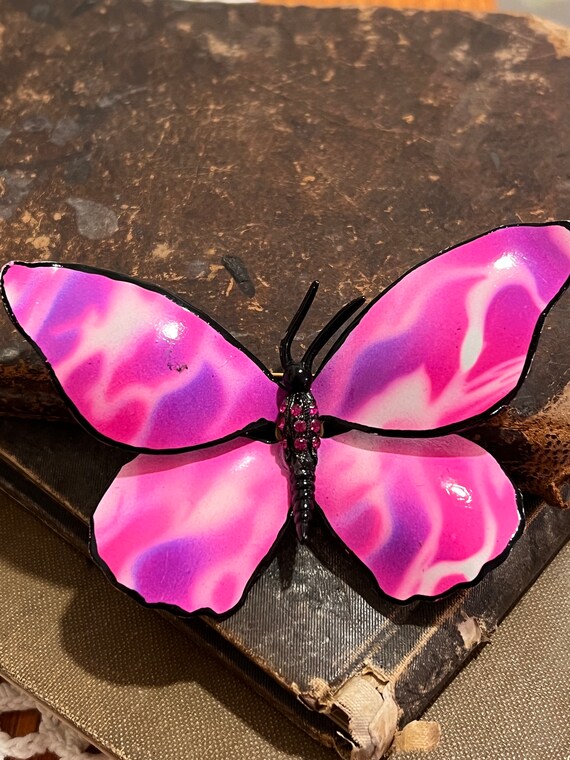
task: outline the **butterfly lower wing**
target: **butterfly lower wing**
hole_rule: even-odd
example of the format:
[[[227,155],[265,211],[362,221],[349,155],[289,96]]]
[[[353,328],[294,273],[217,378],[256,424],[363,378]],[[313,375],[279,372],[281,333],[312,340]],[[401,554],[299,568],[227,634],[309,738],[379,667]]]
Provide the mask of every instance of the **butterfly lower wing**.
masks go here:
[[[164,292],[108,272],[46,263],[26,264],[15,263],[4,268],[2,275],[3,298],[15,324],[43,355],[65,395],[69,398],[78,417],[103,438],[140,450],[154,451],[182,449],[229,437],[260,418],[275,419],[277,387],[267,371],[234,340],[206,317]]]
[[[406,274],[377,298],[349,328],[324,361],[311,387],[322,414],[356,425],[377,430],[445,434],[497,408],[512,397],[527,372],[544,315],[567,284],[570,273],[570,228],[562,224],[509,227],[498,229],[434,257]]]
[[[122,468],[99,504],[93,517],[91,547],[96,559],[120,586],[135,593],[147,604],[166,606],[185,613],[206,612],[224,614],[239,604],[257,569],[270,552],[286,522],[289,509],[288,480],[279,463],[278,445],[268,445],[257,442],[231,442],[205,450],[169,455],[141,455]]]
[[[503,559],[524,525],[517,492],[493,457],[471,441],[454,435],[430,439],[383,438],[353,431],[336,438],[324,439],[319,452],[319,468],[316,486],[316,499],[330,526],[343,542],[374,575],[381,590],[390,597],[401,602],[420,598],[436,598],[458,586],[476,581],[482,573]]]

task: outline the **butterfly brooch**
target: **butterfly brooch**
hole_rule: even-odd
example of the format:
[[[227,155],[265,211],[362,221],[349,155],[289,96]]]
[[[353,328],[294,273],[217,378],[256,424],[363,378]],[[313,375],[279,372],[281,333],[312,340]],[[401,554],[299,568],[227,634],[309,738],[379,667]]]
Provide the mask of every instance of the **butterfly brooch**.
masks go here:
[[[79,421],[102,440],[137,453],[120,471],[96,509],[92,522],[91,553],[115,583],[146,603],[184,613],[227,614],[238,605],[292,517],[301,542],[310,537],[311,517],[318,508],[331,530],[372,575],[382,592],[397,603],[440,596],[475,581],[504,558],[524,526],[520,496],[494,457],[458,432],[493,413],[515,395],[527,372],[547,310],[566,287],[570,272],[570,223],[501,227],[442,253],[413,268],[362,309],[364,298],[356,299],[340,310],[314,339],[299,362],[292,357],[292,344],[319,286],[312,283],[279,346],[283,377],[276,377],[229,334],[205,314],[163,290],[105,270],[47,262],[7,264],[2,273],[2,297],[14,324],[40,353]],[[340,334],[315,372],[312,364],[335,334]]]

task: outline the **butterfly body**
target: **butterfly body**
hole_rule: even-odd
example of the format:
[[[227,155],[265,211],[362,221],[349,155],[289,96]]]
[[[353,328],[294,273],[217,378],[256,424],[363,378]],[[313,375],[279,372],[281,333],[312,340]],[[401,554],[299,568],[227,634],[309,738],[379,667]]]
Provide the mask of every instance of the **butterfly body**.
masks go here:
[[[321,424],[315,399],[309,389],[290,392],[281,404],[277,427],[278,435],[281,439],[284,458],[289,469],[292,489],[292,510],[298,539],[303,542],[307,539],[310,521],[314,510],[316,465],[318,460],[317,452],[321,442]]]
[[[300,361],[293,360],[291,349],[292,343],[300,326],[312,304],[318,288],[318,282],[313,282],[290,323],[280,345],[280,356],[283,372],[281,385],[287,395],[280,405],[275,436],[281,443],[285,461],[289,471],[292,494],[292,512],[298,539],[301,543],[307,540],[311,518],[315,508],[315,482],[318,450],[321,444],[322,428],[316,401],[311,389],[313,378],[312,364],[316,356],[330,338],[364,302],[364,298],[357,298],[341,309],[316,336]]]
[[[570,272],[570,222],[502,227],[430,258],[406,273],[357,314],[365,299],[357,298],[338,311],[313,340],[299,362],[292,359],[291,345],[314,299],[318,284],[313,282],[279,345],[283,378],[278,378],[208,315],[162,289],[113,272],[53,262],[12,262],[1,271],[2,299],[15,325],[41,354],[78,420],[104,441],[127,448],[135,457],[120,470],[100,501],[92,520],[91,549],[94,557],[114,582],[146,603],[185,613],[226,614],[242,602],[252,579],[267,560],[292,515],[300,541],[306,540],[315,510],[388,597],[398,602],[435,598],[474,582],[505,558],[524,525],[520,495],[494,458],[460,432],[491,414],[513,398],[527,374],[546,313],[568,285]],[[314,372],[313,361],[340,330],[340,334]]]

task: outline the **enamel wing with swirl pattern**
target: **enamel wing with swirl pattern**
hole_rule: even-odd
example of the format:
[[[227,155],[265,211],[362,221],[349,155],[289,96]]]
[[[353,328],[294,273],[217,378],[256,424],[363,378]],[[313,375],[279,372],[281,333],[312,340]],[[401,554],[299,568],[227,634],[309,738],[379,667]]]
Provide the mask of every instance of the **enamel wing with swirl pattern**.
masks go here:
[[[503,227],[447,251],[412,269],[355,316],[363,299],[352,301],[329,322],[297,363],[291,356],[291,343],[316,294],[313,283],[280,345],[284,378],[278,379],[208,316],[162,290],[111,272],[48,262],[7,264],[2,273],[2,298],[15,325],[39,351],[79,421],[102,440],[131,449],[136,456],[123,467],[103,497],[93,517],[92,554],[114,581],[148,604],[166,606],[179,612],[225,614],[237,606],[292,515],[300,541],[309,538],[312,513],[318,507],[332,530],[369,571],[384,594],[399,602],[440,596],[475,580],[504,558],[523,526],[518,492],[491,455],[457,433],[511,400],[525,377],[546,312],[567,285],[570,272],[570,227],[568,223]],[[342,327],[343,331],[314,374],[312,362],[330,338]]]

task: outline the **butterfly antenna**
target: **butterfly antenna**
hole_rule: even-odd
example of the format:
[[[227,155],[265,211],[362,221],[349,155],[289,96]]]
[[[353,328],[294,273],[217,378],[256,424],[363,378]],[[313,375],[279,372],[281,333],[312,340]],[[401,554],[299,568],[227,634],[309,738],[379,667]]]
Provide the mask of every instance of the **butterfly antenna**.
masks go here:
[[[283,368],[292,363],[291,347],[294,339],[315,298],[319,285],[319,281],[313,281],[297,311],[292,319],[280,344],[280,360]]]
[[[302,364],[311,372],[314,359],[317,355],[330,339],[340,328],[364,303],[366,299],[362,296],[348,303],[334,316],[330,320],[314,339],[308,348],[303,358]]]

